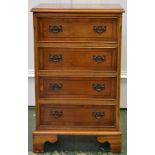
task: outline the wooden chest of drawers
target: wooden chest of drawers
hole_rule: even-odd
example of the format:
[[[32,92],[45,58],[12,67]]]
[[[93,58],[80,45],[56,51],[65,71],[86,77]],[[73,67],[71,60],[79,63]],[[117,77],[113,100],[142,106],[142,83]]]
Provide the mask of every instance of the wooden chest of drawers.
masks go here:
[[[35,71],[36,105],[36,129],[33,133],[33,146],[34,152],[44,152],[44,144],[47,140],[53,143],[58,140],[58,135],[96,135],[98,142],[103,143],[107,141],[110,143],[112,153],[113,152],[120,152],[121,150],[120,114],[119,110],[120,94],[120,67],[122,14],[125,11],[118,5],[110,5],[106,4],[94,5],[88,5],[80,4],[74,5],[60,4],[42,4],[32,9],[34,20],[34,38],[35,60]]]

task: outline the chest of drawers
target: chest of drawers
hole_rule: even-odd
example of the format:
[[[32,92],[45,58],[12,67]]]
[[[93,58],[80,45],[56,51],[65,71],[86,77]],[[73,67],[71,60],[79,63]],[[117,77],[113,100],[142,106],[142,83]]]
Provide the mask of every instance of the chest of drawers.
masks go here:
[[[111,147],[111,152],[121,152],[120,114],[119,110],[120,94],[120,75],[121,41],[122,13],[125,11],[118,5],[103,4],[97,5],[90,5],[78,4],[74,5],[64,4],[42,4],[32,9],[33,14],[34,26],[35,75],[36,108],[36,129],[33,133],[33,148],[34,152],[44,152],[44,143],[47,141],[53,143],[57,141],[59,135],[95,135],[99,143],[109,142]]]

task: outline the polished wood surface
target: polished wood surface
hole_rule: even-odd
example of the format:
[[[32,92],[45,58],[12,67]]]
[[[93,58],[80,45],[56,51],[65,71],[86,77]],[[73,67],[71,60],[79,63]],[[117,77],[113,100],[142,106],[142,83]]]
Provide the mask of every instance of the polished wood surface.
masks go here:
[[[63,70],[102,70],[109,71],[111,70],[116,71],[117,49],[111,48],[102,48],[98,49],[88,48],[55,48],[49,47],[47,48],[40,48],[38,49],[38,53],[39,59],[38,57],[39,65],[39,70]]]
[[[64,132],[64,129],[60,130],[62,129],[57,130],[53,129],[55,130],[49,129],[51,130],[41,130],[33,131],[34,136],[35,135],[40,135],[38,134],[45,135],[49,135],[49,134],[53,135],[57,134],[58,135],[95,135],[99,136],[101,135],[105,135],[116,136],[114,135],[120,136],[121,134],[121,132],[119,131],[99,131],[97,132],[93,130],[87,130],[89,129],[85,130],[81,130],[75,129],[76,130],[70,129],[72,130],[65,130]]]
[[[97,98],[115,98],[116,96],[116,79],[114,78],[89,78],[72,78],[66,77],[68,78],[62,77],[64,78],[56,77],[40,77],[39,80],[40,91],[39,94],[40,98],[75,98],[73,97],[80,98]],[[52,85],[56,87],[58,86],[59,87],[60,83],[62,86],[61,88],[54,88],[52,90],[51,85]],[[97,88],[96,87],[95,89],[95,85],[99,85],[100,86],[96,86]]]
[[[65,18],[63,17],[56,17],[58,16],[52,17],[48,16],[48,18],[39,18],[38,20],[39,32],[39,41],[71,41],[69,40],[76,41],[86,41],[84,40],[91,41],[115,41],[117,38],[117,18],[111,18],[99,17],[92,18],[94,17],[71,17],[69,16]],[[102,27],[103,29],[103,30],[101,29]],[[54,28],[55,25],[55,30]],[[60,27],[60,31],[59,29]]]
[[[39,102],[39,105],[45,104],[58,105],[69,105],[67,104],[72,105],[116,105],[116,99],[112,99],[96,98],[67,98],[63,100],[60,98],[51,98],[53,99],[40,98],[38,102]]]
[[[69,127],[70,128],[103,128],[114,128],[115,126],[115,108],[114,106],[88,105],[63,105],[49,105],[45,104],[40,106],[40,125],[39,129],[52,129],[56,128],[57,129],[59,128],[64,129]],[[101,114],[103,114],[103,116],[98,115],[100,116],[95,116],[95,114],[97,115],[98,113]],[[56,116],[52,113],[58,113]],[[60,113],[62,115],[57,115]]]
[[[115,77],[117,76],[117,72],[115,71],[108,71],[92,70],[63,70],[63,73],[62,70],[38,70],[38,76],[42,77],[43,76],[49,77],[47,76],[54,77]]]
[[[96,3],[92,4],[69,4],[63,3],[65,4],[57,3],[59,4],[55,3],[56,4],[48,3],[44,3],[40,4],[31,10],[33,12],[64,12],[62,13],[69,12],[81,12],[79,13],[85,12],[96,13],[94,12],[101,13],[123,13],[124,11],[124,9],[118,4],[94,4]]]
[[[48,141],[49,142],[54,143],[58,141],[58,137],[54,134],[61,135],[98,135],[97,137],[97,141],[101,143],[108,142],[106,141],[110,142],[111,146],[111,149],[113,153],[117,153],[120,152],[121,148],[121,133],[118,131],[111,131],[107,132],[103,131],[93,131],[85,130],[87,131],[81,130],[65,130],[65,133],[64,130],[58,129],[60,130],[53,130],[55,131],[49,130],[42,130],[34,131],[33,134],[33,147],[36,153],[39,152],[44,152],[44,143]]]
[[[46,134],[42,134],[38,133],[40,134],[35,133],[34,135],[33,133],[33,148],[37,154],[37,152],[43,152],[44,148],[44,143],[48,141],[49,142],[53,143],[57,142],[58,138],[56,135]]]
[[[119,108],[120,102],[120,77],[121,55],[121,42],[122,20],[122,13],[125,11],[118,5],[104,4],[106,5],[88,5],[80,4],[74,5],[42,4],[34,8],[33,7],[34,31],[35,76],[36,108],[36,129],[33,133],[34,152],[44,152],[44,147],[43,146],[46,141],[56,142],[58,140],[57,135],[97,135],[97,140],[101,143],[108,141],[111,145],[111,152],[121,152],[120,112]]]
[[[119,153],[121,149],[121,135],[111,135],[113,136],[109,135],[105,135],[107,136],[98,136],[97,139],[98,142],[103,143],[108,141],[110,144],[111,149],[113,153]]]

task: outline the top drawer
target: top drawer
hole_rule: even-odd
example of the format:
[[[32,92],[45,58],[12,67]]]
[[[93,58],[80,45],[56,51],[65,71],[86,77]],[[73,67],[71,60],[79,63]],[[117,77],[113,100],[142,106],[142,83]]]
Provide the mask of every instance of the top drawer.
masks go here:
[[[38,18],[38,41],[86,41],[108,41],[112,42],[117,40],[117,18],[112,17],[114,18],[92,17],[66,17],[53,17],[41,18],[42,17]]]

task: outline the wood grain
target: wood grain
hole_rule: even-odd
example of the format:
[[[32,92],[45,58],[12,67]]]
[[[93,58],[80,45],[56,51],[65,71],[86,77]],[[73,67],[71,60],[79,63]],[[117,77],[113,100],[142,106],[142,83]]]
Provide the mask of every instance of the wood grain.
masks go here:
[[[39,94],[40,98],[49,98],[47,99],[54,98],[84,98],[88,97],[93,98],[104,98],[108,99],[111,98],[115,99],[116,95],[116,79],[114,78],[92,78],[82,78],[66,77],[68,78],[62,77],[63,78],[57,77],[39,77]],[[99,89],[99,91],[95,89],[94,89],[93,85],[95,84],[104,85],[104,88]],[[53,89],[49,86],[53,84],[53,85],[56,84],[58,85],[61,84],[63,88]]]
[[[50,47],[46,48],[40,48],[38,49],[38,53],[39,59],[38,57],[39,65],[39,70],[93,70],[116,71],[116,70],[117,50],[113,48],[112,49],[108,48],[92,49],[94,48],[87,49],[89,48],[57,48]],[[53,59],[49,59],[53,57],[54,59],[54,55],[56,57],[61,56],[61,59],[55,59],[55,62]]]
[[[111,151],[113,153],[120,153],[121,151],[121,134],[117,135],[107,135],[99,136],[97,137],[97,141],[101,143],[108,142],[110,143]]]
[[[62,129],[68,128],[68,125],[71,128],[80,128],[78,127],[85,128],[101,128],[104,130],[103,128],[105,128],[109,127],[114,128],[115,126],[115,106],[111,106],[91,105],[49,105],[43,104],[45,105],[41,105],[40,110],[40,116],[41,114],[40,121],[40,128],[38,129],[44,129],[64,128]],[[52,112],[60,112],[62,113],[61,116],[55,117],[52,114]],[[96,113],[95,114],[98,112],[103,113],[103,116],[96,117],[92,114]]]
[[[42,18],[38,18],[38,22],[39,30],[38,29],[39,36],[38,41],[71,41],[69,40],[76,41],[85,41],[83,40],[92,41],[116,41],[117,37],[116,33],[117,23],[117,19],[116,17],[112,18],[96,17],[95,18],[91,17],[84,18],[80,17],[73,17],[69,16],[65,18],[66,17],[51,17],[51,18],[49,16]],[[52,32],[49,30],[50,26],[61,26],[62,28],[63,29],[59,32]],[[94,26],[98,27],[99,26],[106,27],[106,30],[103,32],[98,33],[94,31]]]
[[[66,13],[64,12],[69,12],[73,13],[71,12],[81,13],[85,12],[96,13],[123,13],[124,11],[124,9],[118,4],[94,4],[96,3],[92,4],[60,4],[62,3],[54,4],[50,3],[48,4],[42,3],[44,4],[40,4],[34,8],[31,9],[32,12],[51,12],[49,13],[56,12],[61,12]]]
[[[56,135],[46,134],[41,134],[33,133],[33,148],[34,152],[38,153],[39,152],[44,152],[44,143],[47,142],[55,143],[58,139]]]
[[[30,10],[33,12],[34,26],[35,81],[36,103],[36,131],[33,132],[33,148],[34,152],[44,152],[44,144],[46,141],[55,142],[58,140],[57,135],[96,135],[98,142],[102,143],[108,141],[111,145],[111,152],[121,152],[120,112],[119,108],[120,102],[120,79],[121,57],[121,42],[122,20],[122,13],[125,11],[118,5],[102,4],[79,4],[73,5],[63,4],[42,4]],[[100,56],[99,62],[94,61],[93,56]],[[53,62],[53,55],[59,55],[54,58]],[[99,87],[95,85],[99,83]]]
[[[38,76],[42,77],[46,76],[44,77],[50,77],[48,76],[53,77],[115,77],[117,76],[117,72],[115,71],[107,71],[101,70],[103,71],[99,70],[63,70],[63,73],[62,70],[39,70],[38,72]]]

